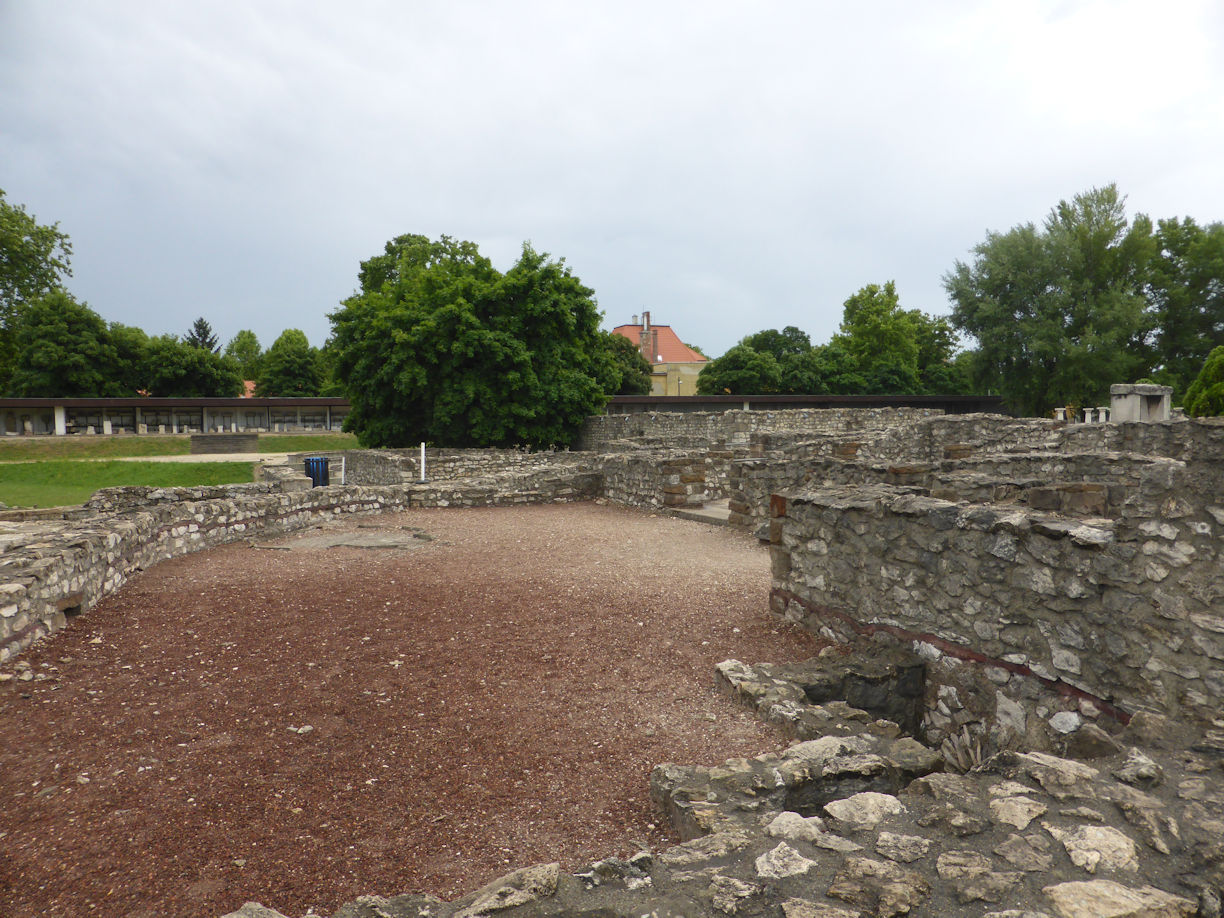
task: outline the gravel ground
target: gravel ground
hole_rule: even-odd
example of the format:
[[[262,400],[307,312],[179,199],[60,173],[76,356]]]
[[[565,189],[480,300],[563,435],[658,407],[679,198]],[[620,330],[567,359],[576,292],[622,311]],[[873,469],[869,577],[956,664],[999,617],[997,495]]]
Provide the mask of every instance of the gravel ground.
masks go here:
[[[357,520],[270,542],[234,545],[158,564],[21,659],[39,678],[0,683],[0,916],[218,916],[252,899],[292,915],[313,907],[326,915],[357,894],[423,891],[450,898],[521,865],[558,859],[567,868],[674,842],[648,799],[648,773],[658,762],[713,763],[778,747],[782,738],[712,690],[712,666],[722,659],[789,662],[815,653],[813,638],[773,620],[767,612],[768,554],[758,543],[736,531],[594,504],[415,511]]]

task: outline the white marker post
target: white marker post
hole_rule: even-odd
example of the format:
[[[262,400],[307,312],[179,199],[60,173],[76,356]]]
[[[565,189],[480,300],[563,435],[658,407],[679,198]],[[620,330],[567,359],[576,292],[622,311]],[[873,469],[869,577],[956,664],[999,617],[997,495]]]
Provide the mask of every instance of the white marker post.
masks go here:
[[[423,483],[426,481],[426,445],[423,440],[420,445],[420,482]]]

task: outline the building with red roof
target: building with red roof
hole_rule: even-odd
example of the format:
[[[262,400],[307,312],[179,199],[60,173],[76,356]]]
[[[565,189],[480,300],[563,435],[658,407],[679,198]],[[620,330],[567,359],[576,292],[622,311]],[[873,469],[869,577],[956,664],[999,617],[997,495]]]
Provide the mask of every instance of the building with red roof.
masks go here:
[[[634,343],[651,366],[652,389],[650,394],[655,396],[674,395],[695,395],[697,378],[708,358],[683,343],[670,326],[652,324],[650,313],[644,312],[640,324],[636,315],[633,323],[619,326],[613,329],[613,333],[621,335]]]

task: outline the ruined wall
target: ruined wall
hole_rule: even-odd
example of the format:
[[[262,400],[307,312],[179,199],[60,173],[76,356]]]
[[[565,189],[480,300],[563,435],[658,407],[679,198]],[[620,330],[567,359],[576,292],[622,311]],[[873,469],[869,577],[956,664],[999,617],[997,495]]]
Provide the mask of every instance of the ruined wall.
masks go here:
[[[1224,694],[1224,567],[1221,552],[1224,505],[1217,490],[1196,505],[1184,498],[1150,504],[1151,515],[1142,519],[1137,504],[1128,520],[1080,520],[1021,508],[958,504],[878,485],[794,493],[775,500],[771,530],[775,610],[842,640],[856,634],[885,634],[914,645],[929,658],[955,670],[962,661],[978,664],[961,692],[954,691],[927,726],[938,736],[974,719],[993,722],[1003,743],[1007,732],[1032,735],[1028,717],[1067,714],[1051,728],[1070,726],[1086,710],[1119,706],[1121,715],[1141,709],[1214,717]],[[1049,698],[1066,700],[1056,709]]]
[[[747,446],[752,433],[805,431],[826,436],[908,422],[921,418],[942,415],[939,409],[895,408],[865,409],[840,409],[833,408],[771,411],[688,412],[684,413],[659,412],[591,417],[585,423],[577,443],[577,449],[604,452],[624,449],[627,441],[674,447],[700,445],[717,448],[722,447]]]
[[[648,509],[699,506],[706,500],[706,457],[701,454],[695,455],[680,451],[670,451],[661,455],[614,454],[601,457],[601,495],[619,503]]]
[[[1017,500],[1040,509],[1124,517],[1131,502],[1152,500],[1143,490],[1150,484],[1174,497],[1183,492],[1204,494],[1224,483],[1224,424],[1214,420],[1177,421],[1158,424],[1069,425],[1038,419],[1015,420],[982,415],[962,415],[920,420],[911,425],[865,432],[852,438],[810,438],[802,434],[772,434],[752,437],[752,458],[728,462],[728,490],[735,524],[756,528],[768,517],[768,495],[798,489],[839,484],[876,482],[919,487],[936,496],[977,501]],[[1076,481],[1095,487],[1069,488]],[[1140,515],[1153,512],[1145,503]]]

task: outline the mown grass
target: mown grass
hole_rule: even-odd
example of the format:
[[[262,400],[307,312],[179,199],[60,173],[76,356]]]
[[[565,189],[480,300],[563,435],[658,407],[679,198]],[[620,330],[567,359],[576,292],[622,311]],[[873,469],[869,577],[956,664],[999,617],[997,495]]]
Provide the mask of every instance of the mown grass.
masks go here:
[[[94,459],[178,455],[188,455],[190,451],[189,436],[185,435],[125,436],[83,436],[0,437],[0,462],[14,462],[65,459]],[[357,448],[357,439],[354,434],[340,433],[319,434],[261,434],[259,440],[260,452],[296,452]]]
[[[259,449],[264,452],[298,452],[354,449],[358,448],[358,440],[354,434],[344,433],[312,434],[277,434],[259,434]]]
[[[13,507],[50,507],[84,503],[99,488],[138,485],[162,487],[180,487],[239,483],[254,481],[255,462],[223,462],[217,463],[63,460],[34,461],[0,465],[0,502]]]
[[[188,436],[159,436],[154,437],[120,436],[72,436],[8,437],[0,438],[0,462],[69,459],[100,459],[126,457],[183,455],[190,453]]]

